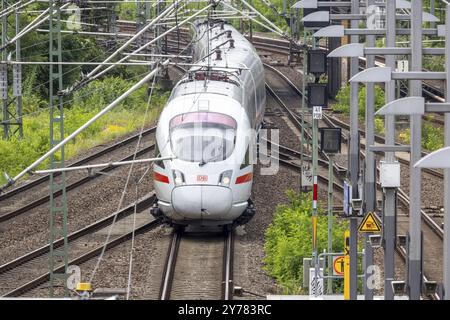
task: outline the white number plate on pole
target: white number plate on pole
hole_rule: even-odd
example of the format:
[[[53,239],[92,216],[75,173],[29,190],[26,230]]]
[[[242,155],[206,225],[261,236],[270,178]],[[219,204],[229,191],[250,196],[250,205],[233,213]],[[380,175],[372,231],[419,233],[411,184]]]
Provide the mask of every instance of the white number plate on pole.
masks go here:
[[[313,119],[316,119],[321,120],[322,118],[322,107],[320,106],[314,106],[313,109]]]
[[[399,72],[408,72],[409,70],[409,61],[407,60],[400,60],[398,61],[397,62],[397,66],[396,71]]]
[[[309,164],[307,163],[305,163],[303,164],[301,181],[302,187],[312,187],[313,185],[313,180],[311,168]]]
[[[315,296],[316,290],[315,272],[315,268],[310,268],[309,271],[309,295],[311,296]],[[323,268],[319,268],[318,272],[317,287],[317,296],[323,296],[324,292],[323,288]]]

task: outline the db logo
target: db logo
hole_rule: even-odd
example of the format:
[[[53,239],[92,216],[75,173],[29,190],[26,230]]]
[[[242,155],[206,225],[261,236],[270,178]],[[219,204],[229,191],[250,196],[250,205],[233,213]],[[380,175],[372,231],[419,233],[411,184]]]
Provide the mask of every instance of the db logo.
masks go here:
[[[208,176],[206,175],[197,175],[197,181],[200,182],[207,182],[208,180]]]

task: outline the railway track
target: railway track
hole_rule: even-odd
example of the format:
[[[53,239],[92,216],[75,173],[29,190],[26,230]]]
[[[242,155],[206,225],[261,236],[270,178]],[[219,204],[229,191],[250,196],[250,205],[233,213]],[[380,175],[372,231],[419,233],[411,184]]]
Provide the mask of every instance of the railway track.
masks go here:
[[[130,240],[133,234],[137,235],[146,232],[155,228],[162,223],[158,220],[154,220],[148,212],[148,210],[155,200],[155,196],[153,192],[147,196],[138,200],[135,205],[130,205],[100,220],[69,235],[68,234],[69,254],[69,265],[79,265],[88,261],[96,257],[102,252],[105,242],[107,251],[126,241]],[[14,260],[0,266],[0,295],[3,297],[15,297],[24,296],[32,290],[47,283],[51,277],[48,271],[48,255],[50,251],[50,245],[45,245]],[[63,244],[63,238],[54,242],[55,249],[60,248]],[[63,263],[54,270],[56,272],[63,272],[64,268]],[[111,232],[110,237],[106,243],[109,232]],[[136,216],[133,215],[136,209]],[[114,224],[113,228],[110,227]]]
[[[441,279],[442,273],[439,268],[442,264],[435,260],[441,256],[438,252],[442,252],[443,245],[442,241],[443,237],[443,230],[433,219],[430,215],[423,210],[421,210],[421,217],[423,222],[422,229],[424,233],[424,248],[430,248],[425,245],[434,243],[433,250],[424,250],[424,258],[425,262],[424,273],[425,279],[428,277],[434,280]],[[409,199],[407,195],[403,190],[399,189],[398,192],[398,199],[401,204],[399,215],[401,221],[398,221],[399,234],[406,234],[408,227]],[[283,91],[283,96],[289,96],[289,95],[301,97],[301,91],[285,76],[271,67],[266,65],[265,68],[276,75],[277,79],[280,79],[292,90],[291,95]],[[290,120],[297,119],[293,121],[294,125],[298,128],[299,124],[298,117],[292,116],[294,112],[287,107],[286,103],[280,104],[287,112]],[[404,247],[397,246],[397,251],[404,260],[406,258]],[[328,118],[328,124],[334,125],[332,122],[332,117],[325,115],[325,122]],[[339,173],[339,169],[335,167],[334,171],[337,177],[342,177]],[[269,87],[269,93],[276,96],[276,92]],[[381,188],[379,183],[377,193],[381,194]],[[336,186],[336,188],[343,190],[341,186]],[[279,97],[275,100],[281,101],[283,100]],[[360,156],[365,157],[364,152]],[[324,161],[318,164],[324,164]],[[430,174],[437,174],[434,172]],[[405,161],[404,163],[410,163]]]
[[[336,127],[340,127],[346,131],[350,131],[350,125],[341,120],[326,113],[323,113],[323,121],[327,126]],[[273,67],[266,64],[265,67],[271,71],[275,73],[282,78],[285,83],[286,83],[300,98],[303,94],[300,89],[287,77],[279,71]],[[423,168],[422,171],[436,178],[443,179],[443,173],[438,170],[427,168]],[[295,123],[297,126],[300,121],[301,116],[295,113],[295,112],[288,108],[289,110],[289,116],[291,119],[296,118]],[[379,135],[375,135],[375,142],[381,144],[385,144],[385,138]],[[410,166],[410,161],[401,157],[398,157],[398,161],[406,166]],[[361,129],[358,129],[359,133],[362,137],[365,137],[365,131]],[[342,137],[344,141],[348,141],[348,136],[344,131]],[[429,154],[426,152],[422,152],[423,157]],[[365,148],[365,145],[362,141],[361,147]],[[311,135],[307,135],[307,138],[311,139]],[[400,145],[398,142],[396,145]]]
[[[50,201],[50,190],[46,184],[49,180],[49,175],[46,175],[0,196],[1,205],[0,224],[28,212]],[[67,167],[83,165],[106,156],[110,162],[111,153],[123,148],[128,148],[134,142],[138,141],[140,134],[136,134],[96,153],[73,163]],[[66,174],[66,179],[69,183],[66,186],[66,191],[70,192],[92,181],[101,177],[118,168],[116,167],[107,167],[93,174],[87,176],[83,173],[78,172],[74,173]],[[155,149],[153,143],[148,144],[146,139],[142,145],[146,145],[136,153],[137,158],[144,155]],[[156,126],[143,131],[142,137],[146,137],[156,132]],[[134,156],[134,150],[129,154],[117,161],[125,161],[132,160]],[[62,191],[58,191],[53,194],[55,198],[61,195]],[[55,176],[60,177],[60,174],[55,174]]]
[[[80,166],[85,164],[100,157],[110,153],[115,150],[123,146],[128,145],[133,142],[138,141],[140,134],[136,134],[131,136],[93,154],[89,156],[79,160],[71,164],[67,165],[67,167],[71,167]],[[4,193],[0,194],[0,201],[8,199],[20,193],[28,190],[45,182],[49,181],[50,175],[45,175],[30,182],[24,184],[18,187]],[[155,132],[156,127],[151,127],[151,128],[144,130],[141,137],[144,137]],[[54,173],[54,177],[60,176],[60,173]]]
[[[174,230],[164,269],[159,296],[161,300],[178,299],[216,299],[231,300],[233,296],[233,267],[234,245],[234,230],[225,229],[207,232],[203,231],[186,231],[182,229],[178,229]]]
[[[273,53],[285,55],[289,55],[289,41],[281,39],[274,39],[266,37],[256,36],[254,35],[251,40],[256,49]],[[423,92],[431,101],[440,102],[444,102],[445,100],[444,94],[442,88],[434,82],[427,81],[423,81]],[[120,21],[119,28],[125,31],[136,32],[135,22],[129,21]],[[190,40],[189,30],[186,28],[180,28],[180,39],[183,39],[177,44],[188,45]],[[168,44],[169,42],[172,46],[175,41],[178,41],[178,35],[175,31],[168,35]],[[444,125],[444,120],[439,117],[428,118],[428,116],[425,120],[429,122]],[[376,56],[376,64],[379,66],[385,66],[385,56]],[[359,57],[359,66],[360,70],[365,69],[366,59],[363,57]],[[250,40],[249,36],[245,37]]]

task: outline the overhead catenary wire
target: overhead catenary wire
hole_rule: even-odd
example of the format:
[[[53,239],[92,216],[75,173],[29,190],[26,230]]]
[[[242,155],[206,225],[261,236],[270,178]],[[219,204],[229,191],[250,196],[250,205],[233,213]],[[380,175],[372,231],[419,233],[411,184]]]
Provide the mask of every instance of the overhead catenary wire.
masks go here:
[[[169,6],[158,16],[140,30],[131,38],[127,41],[118,49],[114,52],[107,58],[102,62],[106,63],[110,61],[120,53],[129,45],[136,41],[136,40],[156,23],[171,12],[176,4],[180,2],[182,0],[176,0],[173,4]],[[86,80],[88,81],[94,78],[94,76],[101,68],[101,66],[98,66],[86,75]]]
[[[209,8],[213,6],[214,5],[210,4],[209,5],[179,23],[179,26],[178,25],[171,28],[166,31],[153,39],[146,44],[133,51],[132,54],[141,52],[141,51],[145,49],[177,28],[182,25],[193,19],[199,15],[201,13],[209,9]],[[102,71],[94,75],[94,70],[88,75],[85,77],[89,80],[93,80],[99,77],[110,70],[115,66],[113,64]],[[121,59],[116,63],[120,63],[129,58],[127,57],[125,57]]]
[[[117,214],[116,214],[108,231],[107,237],[106,237],[102,251],[98,258],[94,268],[90,276],[89,282],[91,283],[94,278],[102,260],[108,244],[113,229],[117,218]],[[153,90],[155,86],[156,81],[156,77],[154,77],[152,83],[144,116],[144,120],[140,130],[140,134],[134,151],[133,160],[136,160],[137,155],[140,145],[142,138],[142,134],[144,130],[145,126],[145,120],[147,117],[149,108],[153,94]],[[121,195],[116,211],[118,212],[122,206],[130,180],[133,171],[134,165],[132,164],[129,169],[125,184],[123,189]],[[131,254],[130,259],[130,269],[128,281],[129,284],[131,280],[132,256]],[[128,283],[127,287],[127,297],[129,297],[129,290],[130,286]],[[133,233],[133,240],[134,238],[134,231]],[[136,203],[135,206],[136,209]],[[133,243],[134,246],[134,240]]]
[[[247,18],[250,19],[259,25],[266,29],[279,35],[284,37],[286,35],[283,33],[278,31],[250,16],[244,12],[240,10],[225,2],[223,2],[223,6],[224,5],[239,12],[241,14]]]
[[[22,0],[23,1],[19,1],[7,8],[1,12],[0,13],[0,18],[4,17],[2,16],[8,15],[17,10],[19,10],[37,1],[35,0],[33,0],[26,2]],[[22,3],[22,5],[19,4]]]
[[[11,39],[4,45],[0,48],[0,50],[3,50],[10,45],[15,43],[16,41],[20,39],[25,35],[36,28],[44,22],[48,20],[49,17],[48,12],[52,9],[56,7],[54,6],[53,8],[49,8],[45,10],[42,14],[37,17],[31,22],[15,36]],[[69,4],[67,3],[60,7],[62,9],[68,6]]]
[[[167,160],[171,160],[175,157],[169,156],[170,157],[147,158],[143,159],[133,160],[114,162],[103,163],[97,164],[93,164],[81,166],[63,167],[65,168],[47,169],[42,170],[30,171],[34,174],[45,174],[61,172],[65,172],[81,170],[87,170],[89,171],[93,169],[122,166],[128,165],[132,165],[140,163],[151,163],[156,161]]]
[[[87,128],[94,122],[115,107],[123,101],[127,97],[133,92],[139,88],[143,85],[149,80],[153,78],[160,71],[160,65],[151,72],[134,85],[118,98],[115,100],[80,127],[63,140],[57,144],[51,149],[25,169],[18,174],[13,178],[8,177],[8,181],[5,185],[0,188],[0,192],[1,191],[14,184],[19,179],[31,171],[37,166],[54,153]],[[162,67],[163,66],[167,65],[168,61],[168,60],[162,63]]]

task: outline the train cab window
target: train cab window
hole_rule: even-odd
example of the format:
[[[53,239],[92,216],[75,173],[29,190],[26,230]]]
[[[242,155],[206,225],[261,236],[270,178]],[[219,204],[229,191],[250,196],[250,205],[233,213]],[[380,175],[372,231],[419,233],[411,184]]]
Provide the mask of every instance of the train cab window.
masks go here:
[[[172,151],[177,158],[185,161],[206,163],[222,161],[228,158],[232,153],[234,149],[237,124],[233,118],[227,115],[213,112],[193,112],[176,116],[170,122],[170,140]]]
[[[240,166],[240,170],[241,169],[248,167],[251,163],[250,162],[250,150],[251,146],[249,145],[247,148],[247,149],[243,162]]]
[[[157,143],[155,143],[154,153],[154,157],[156,158],[161,156],[161,154]],[[157,161],[154,161],[154,164],[164,169],[165,168],[164,164],[165,163],[161,160]]]

